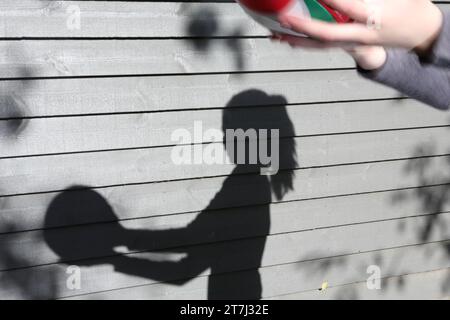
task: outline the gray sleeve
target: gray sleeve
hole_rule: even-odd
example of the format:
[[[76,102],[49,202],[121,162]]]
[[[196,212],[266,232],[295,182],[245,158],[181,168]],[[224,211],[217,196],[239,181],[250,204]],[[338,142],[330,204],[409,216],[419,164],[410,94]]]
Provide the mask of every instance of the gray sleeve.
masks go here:
[[[387,51],[388,55],[385,64],[379,69],[372,71],[367,71],[359,68],[359,73],[364,77],[391,87],[413,98],[439,109],[448,110],[450,107],[450,68],[446,68],[431,64],[422,64],[416,55],[405,50],[399,49],[392,49]]]
[[[424,57],[421,61],[424,63],[430,63],[438,66],[450,68],[450,11],[448,12],[443,12],[443,25],[440,34],[434,44],[432,50],[428,56]]]
[[[447,110],[450,108],[450,12],[443,12],[444,21],[441,32],[433,47],[432,52],[425,58],[419,58],[416,54],[400,49],[393,49],[387,50],[387,59],[385,64],[379,69],[372,71],[367,71],[359,68],[359,73],[364,77],[389,86],[418,100],[437,108]]]

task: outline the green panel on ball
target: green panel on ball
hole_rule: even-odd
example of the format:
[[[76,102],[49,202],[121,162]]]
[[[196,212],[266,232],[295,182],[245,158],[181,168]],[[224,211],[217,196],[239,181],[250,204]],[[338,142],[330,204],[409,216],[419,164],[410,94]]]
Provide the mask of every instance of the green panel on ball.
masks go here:
[[[328,22],[336,22],[332,15],[319,3],[315,0],[304,0],[304,1],[308,8],[312,17],[316,19]]]

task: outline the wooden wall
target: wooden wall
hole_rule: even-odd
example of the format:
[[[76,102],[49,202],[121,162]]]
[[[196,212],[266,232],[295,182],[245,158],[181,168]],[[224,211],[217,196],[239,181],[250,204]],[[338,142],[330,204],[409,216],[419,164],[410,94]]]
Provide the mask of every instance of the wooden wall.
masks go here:
[[[450,296],[450,137],[449,114],[429,108],[390,89],[359,78],[351,60],[341,52],[296,51],[270,42],[266,31],[250,21],[232,1],[65,1],[1,0],[0,5],[0,151],[0,299],[30,298],[133,299],[204,299],[211,295],[211,283],[235,286],[259,275],[263,298],[442,298]],[[282,161],[279,178],[292,184],[290,190],[281,199],[264,193],[272,186],[256,172],[233,170],[233,165],[175,165],[171,160],[173,130],[183,128],[191,130],[197,120],[206,128],[222,129],[224,112],[243,126],[280,126],[283,143],[294,146],[297,162]],[[381,267],[382,290],[366,289],[367,269],[370,264]],[[81,267],[81,288],[73,290],[67,286],[69,265]],[[82,11],[80,29],[67,28],[67,19],[74,8]],[[239,99],[251,88],[255,99]],[[284,130],[286,121],[294,126],[295,132]],[[253,287],[246,292],[251,297],[259,291]],[[195,143],[205,145],[218,142],[202,140]],[[318,291],[325,281],[331,288]],[[263,99],[262,92],[277,99]],[[283,111],[288,117],[276,122]],[[444,0],[439,5],[450,9]]]

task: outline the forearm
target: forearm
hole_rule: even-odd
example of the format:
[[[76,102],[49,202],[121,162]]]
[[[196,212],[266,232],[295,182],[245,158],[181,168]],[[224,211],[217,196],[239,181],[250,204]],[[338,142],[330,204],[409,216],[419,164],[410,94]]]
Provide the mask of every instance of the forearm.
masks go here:
[[[421,52],[415,51],[420,54],[420,57],[416,54],[405,49],[393,49],[387,50],[387,57],[384,57],[385,63],[381,67],[371,71],[363,70],[363,68],[368,69],[374,69],[365,67],[364,58],[359,62],[357,57],[354,58],[360,65],[359,70],[360,74],[367,78],[389,86],[398,90],[414,98],[437,108],[447,110],[450,106],[450,12],[444,12],[443,15],[442,25],[437,36],[433,41],[430,47]],[[379,59],[374,59],[375,54],[371,54],[369,61],[373,64],[377,65]]]
[[[409,96],[439,109],[448,110],[450,106],[450,68],[445,68],[437,66],[433,64],[422,64],[416,54],[400,49],[387,50],[387,58],[385,64],[377,70],[369,71],[359,68],[359,72],[364,77],[389,86]]]

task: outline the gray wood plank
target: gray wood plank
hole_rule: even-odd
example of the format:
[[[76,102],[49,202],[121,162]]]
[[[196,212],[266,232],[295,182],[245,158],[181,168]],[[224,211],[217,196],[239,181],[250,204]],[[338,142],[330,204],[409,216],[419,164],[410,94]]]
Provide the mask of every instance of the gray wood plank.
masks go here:
[[[0,120],[0,147],[2,151],[1,157],[6,157],[74,152],[162,146],[172,146],[180,142],[179,138],[173,138],[173,133],[180,129],[188,130],[192,139],[183,143],[218,141],[217,137],[203,134],[209,129],[216,129],[220,135],[224,110],[206,110],[163,113],[126,114],[78,117],[36,118],[22,121],[16,120]],[[411,128],[448,125],[448,119],[442,112],[411,100],[384,100],[378,101],[296,106],[235,109],[227,109],[226,114],[238,120],[228,125],[241,128],[280,129],[280,137],[314,135]],[[194,136],[194,127],[200,128],[201,134]],[[290,121],[294,127],[292,131],[288,125]]]
[[[234,168],[234,164],[219,163],[215,164],[176,164],[172,158],[172,153],[177,150],[173,147],[72,154],[5,159],[0,159],[2,184],[6,187],[0,191],[0,195],[45,192],[64,189],[71,184],[91,186],[104,186],[207,177],[230,174]],[[294,138],[280,139],[280,169],[302,169],[316,167],[410,158],[420,156],[432,156],[450,154],[448,134],[449,127],[375,132]],[[131,136],[134,136],[132,130],[128,130],[129,144],[124,137],[120,142],[115,134],[106,132],[103,136],[99,127],[99,134],[88,133],[92,140],[74,136],[66,140],[63,146],[72,145],[75,149],[75,143],[80,142],[79,147],[89,148],[90,143],[111,147],[132,147]],[[49,137],[60,137],[70,132],[48,135],[43,125],[42,136],[33,140],[47,141],[48,145],[40,144],[45,148],[57,147],[57,143]],[[292,145],[297,156],[297,163],[288,161],[285,152]],[[222,143],[218,142],[211,145],[204,145],[203,148],[216,146],[225,157],[226,152]],[[258,167],[242,168],[241,173],[259,173]],[[141,135],[142,145],[149,138],[145,135]],[[58,149],[48,150],[43,149],[42,153],[58,151]],[[187,146],[185,152],[193,151],[193,146]],[[317,123],[310,123],[311,130]],[[59,124],[60,128],[68,128],[63,124]],[[69,126],[71,121],[64,121]],[[329,130],[333,128],[324,127]]]
[[[256,89],[264,92],[268,95],[282,95],[289,104],[394,98],[401,96],[396,91],[363,79],[357,75],[355,70],[330,70],[326,71],[275,72],[250,74],[229,74],[153,77],[134,77],[74,79],[59,79],[32,81],[0,81],[1,98],[5,107],[0,114],[0,118],[23,116],[32,117],[40,116],[130,112],[194,109],[223,108],[229,103],[232,97],[250,89]],[[230,107],[269,105],[272,99],[236,99]],[[21,71],[26,75],[33,75],[33,69]]]
[[[24,78],[22,71],[28,69],[33,71],[27,76],[41,77],[104,75],[198,73],[281,70],[294,70],[338,68],[354,68],[354,62],[346,55],[340,51],[335,50],[327,51],[317,51],[293,50],[289,46],[272,43],[269,39],[216,39],[200,41],[176,40],[83,40],[75,41],[71,40],[25,41],[1,41],[0,50],[5,53],[4,58],[4,63],[0,65],[1,78]]]
[[[82,1],[62,2],[30,0],[26,1],[16,1],[4,0],[0,6],[4,23],[0,33],[0,37],[152,37],[176,37],[197,35],[196,29],[191,27],[193,22],[205,26],[211,26],[207,35],[225,36],[246,35],[265,35],[269,33],[247,17],[241,9],[233,3],[215,3],[211,4],[166,2],[104,2]],[[66,23],[70,14],[66,12],[70,6],[77,6],[81,12],[81,22],[80,29],[68,28]]]
[[[384,276],[393,277],[409,272],[432,270],[436,268],[448,266],[442,253],[442,248],[435,246],[437,253],[432,256],[425,267],[422,250],[430,250],[430,248],[405,248],[386,250],[373,253],[366,253],[339,258],[324,259],[317,261],[262,268],[260,270],[263,287],[263,297],[270,297],[274,294],[282,294],[294,290],[310,289],[305,294],[287,295],[286,298],[305,299],[313,297],[317,299],[325,299],[331,296],[335,299],[342,296],[333,295],[339,286],[330,288],[326,291],[318,291],[325,280],[331,285],[364,281],[359,286],[359,298],[381,296],[389,297],[393,299],[403,299],[413,296],[428,299],[432,297],[439,298],[448,296],[448,291],[441,294],[449,275],[448,269],[440,273],[437,278],[431,277],[424,280],[431,281],[421,289],[422,282],[415,286],[415,294],[410,290],[402,291],[402,283],[396,279],[387,279],[383,281],[382,291],[376,293],[368,291],[365,281],[369,275],[365,272],[369,265],[379,265]],[[71,299],[193,299],[204,299],[208,296],[206,290],[207,280],[204,276],[193,280],[182,287],[172,286],[163,283],[127,289],[78,296]],[[230,281],[243,279],[248,275],[245,271],[229,275]],[[402,282],[407,286],[411,286],[416,282],[408,276]],[[416,260],[412,257],[416,254],[420,257]]]
[[[2,270],[62,262],[76,261],[75,264],[87,266],[98,263],[83,259],[111,256],[115,254],[130,253],[143,250],[154,251],[165,247],[161,241],[171,241],[166,238],[177,238],[181,243],[192,238],[192,234],[200,233],[204,241],[225,241],[221,238],[215,239],[215,232],[229,238],[229,233],[218,230],[209,230],[208,221],[203,220],[204,215],[187,228],[163,232],[140,229],[136,231],[124,230],[118,225],[107,226],[95,225],[90,228],[81,226],[70,229],[57,229],[45,231],[34,231],[0,235],[2,256],[6,257],[18,251],[20,259],[2,259]],[[264,251],[264,259],[277,260],[273,264],[287,263],[386,248],[446,240],[450,239],[450,231],[443,228],[433,227],[427,230],[430,220],[437,225],[448,225],[450,221],[450,213],[443,213],[435,220],[426,216],[376,222],[313,230],[268,236]],[[256,268],[254,255],[248,253],[258,251],[261,244],[261,238],[255,237],[233,241],[207,244],[190,248],[189,246],[176,247],[167,251],[180,254],[174,258],[181,259],[185,253],[193,259],[186,259],[180,268],[172,268],[168,265],[167,274],[162,281],[180,279],[192,276],[183,273],[203,269],[203,265],[216,265],[217,258],[225,263],[215,268],[224,268],[223,272]],[[266,222],[266,209],[262,209],[254,228],[263,231],[266,227],[260,226]],[[135,264],[136,271],[132,264],[124,266],[132,272],[146,272],[138,269],[141,261]],[[308,244],[307,250],[298,244]],[[405,232],[398,232],[406,225]],[[62,214],[59,210],[50,214]],[[118,256],[118,261],[125,262]],[[148,268],[153,267],[149,263]],[[160,272],[164,273],[164,268]]]
[[[365,282],[332,287],[323,292],[316,290],[288,295],[283,295],[271,299],[296,300],[327,300],[331,299],[350,300],[356,299],[361,300],[433,300],[450,299],[450,292],[448,289],[448,280],[450,276],[450,268],[443,269],[425,272],[408,274],[401,276],[394,276],[383,279],[384,285],[384,289],[378,290],[368,290]]]
[[[328,281],[330,286],[343,285],[349,283],[365,281],[369,275],[365,272],[369,265],[377,264],[381,267],[383,277],[395,276],[410,273],[421,272],[443,268],[448,268],[448,260],[445,250],[445,243],[433,243],[424,245],[382,250],[374,252],[361,253],[340,257],[322,259],[275,266],[267,266],[259,269],[263,290],[263,297],[272,297],[277,295],[309,290],[318,290],[324,281]],[[82,299],[205,299],[207,295],[207,275],[195,278],[181,286],[159,283],[155,283],[150,280],[123,274],[106,265],[82,269],[83,280],[81,290],[68,290],[66,286],[66,265],[52,265],[5,273],[3,278],[8,280],[0,291],[1,298],[9,298],[38,297],[43,298],[82,295],[74,298]],[[20,287],[14,282],[14,278],[33,279],[33,285]],[[230,281],[236,281],[247,276],[247,272],[237,272],[230,275]]]
[[[267,196],[255,194],[254,180],[258,177],[236,176],[229,181],[235,185],[234,194],[218,202],[210,203],[228,177],[217,177],[213,178],[120,186],[96,189],[95,192],[112,206],[117,218],[107,218],[95,216],[79,217],[83,223],[129,219],[180,213],[201,211],[209,205],[211,209],[216,209],[252,205],[257,205],[281,201],[273,197],[269,200]],[[296,171],[291,191],[286,194],[282,200],[287,201],[306,199],[416,187],[450,182],[449,176],[441,174],[448,169],[447,157],[417,161],[398,161],[317,168]],[[46,209],[58,193],[51,193],[4,197],[0,198],[2,213],[1,232],[30,229],[43,227]],[[424,189],[412,190],[410,196],[403,195],[397,199],[417,198],[415,213],[432,213],[426,199],[444,199],[434,204],[440,203],[446,208],[445,196],[449,186],[443,186],[433,190]],[[50,226],[71,224],[69,222],[49,223]],[[290,173],[283,173],[280,178],[289,178]],[[82,194],[74,193],[74,199],[80,198]],[[6,185],[2,185],[3,192],[7,193]],[[72,181],[73,185],[83,181]],[[407,168],[415,168],[411,172]]]
[[[411,257],[414,253],[407,249],[396,249],[369,254],[362,254],[348,257],[327,259],[310,263],[303,263],[274,267],[260,268],[263,286],[263,297],[308,287],[312,290],[304,293],[280,296],[281,299],[336,299],[341,298],[376,299],[380,297],[392,299],[410,299],[414,297],[417,299],[448,298],[448,291],[444,285],[448,280],[449,268],[435,274],[427,272],[424,279],[418,283],[412,275],[396,276],[407,270],[412,271],[427,270],[422,266],[423,260],[412,261]],[[147,286],[83,295],[68,299],[193,299],[207,299],[206,291],[207,279],[198,277],[181,288],[161,283]],[[382,290],[375,292],[367,289],[366,282],[368,275],[366,271],[367,266],[377,263],[377,259],[384,260],[380,265],[389,278],[383,280]],[[347,291],[336,293],[341,286],[332,287],[325,291],[318,291],[324,281],[333,284],[349,282],[364,281],[358,285],[358,295],[352,295]],[[433,257],[429,266],[431,268],[448,266],[442,257],[438,261]],[[229,276],[230,280],[238,281],[248,276],[246,272],[239,272]],[[389,264],[399,263],[398,269],[391,266],[386,269],[384,268]],[[423,256],[416,247],[416,254]],[[348,288],[353,285],[343,285]],[[413,263],[407,267],[406,263]],[[443,251],[440,249],[436,246],[436,250]],[[424,276],[420,273],[417,277]]]
[[[366,269],[368,265],[377,264],[382,268],[384,276],[396,277],[404,272],[425,271],[424,260],[413,261],[412,257],[415,253],[422,257],[421,251],[425,248],[407,248],[387,250],[369,254],[365,253],[347,257],[326,259],[317,261],[265,268],[260,269],[263,285],[263,296],[269,297],[273,294],[305,289],[311,290],[304,293],[280,296],[281,299],[305,299],[312,298],[319,299],[351,297],[340,294],[336,296],[337,291],[341,286],[332,287],[325,291],[318,291],[324,281],[328,281],[331,286],[347,282],[364,281],[358,285],[360,294],[358,298],[381,296],[388,297],[392,299],[404,299],[413,296],[425,299],[445,297],[448,293],[440,294],[449,274],[448,270],[440,272],[438,277],[427,277],[428,285],[419,282],[419,286],[408,274],[402,282],[397,279],[385,279],[381,290],[375,293],[368,290],[365,281],[368,276]],[[171,286],[166,284],[157,284],[108,292],[96,293],[75,297],[71,299],[187,299],[191,297],[198,299],[206,299],[206,279],[204,277],[195,279],[182,287]],[[444,258],[438,253],[432,257],[428,268],[446,266]],[[230,280],[238,280],[248,275],[244,271],[229,276]],[[407,287],[414,286],[415,293],[410,290],[402,290],[402,283]],[[435,250],[442,251],[437,245]],[[420,290],[422,284],[425,290]],[[376,261],[382,259],[382,263]],[[398,267],[392,267],[395,263]]]
[[[82,1],[60,2],[50,1],[28,0],[17,1],[13,0],[3,0],[0,5],[3,23],[0,32],[0,37],[144,37],[158,37],[207,36],[233,36],[240,35],[253,36],[268,35],[268,31],[258,25],[252,20],[235,3],[193,3],[161,2],[116,2]],[[80,7],[81,15],[81,21],[80,28],[68,28],[67,23],[69,15],[67,11],[70,5]]]

